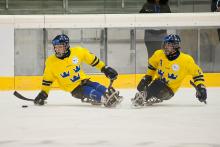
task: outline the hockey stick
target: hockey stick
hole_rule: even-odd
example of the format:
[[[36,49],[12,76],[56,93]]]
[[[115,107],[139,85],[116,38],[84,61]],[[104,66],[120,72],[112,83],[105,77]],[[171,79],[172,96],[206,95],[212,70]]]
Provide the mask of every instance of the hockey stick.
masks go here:
[[[198,90],[198,89],[193,81],[190,80],[190,84],[196,89],[197,92]],[[202,101],[206,104],[207,104],[206,100]]]
[[[32,99],[25,97],[16,91],[15,90],[13,94],[15,94],[13,95],[20,99],[28,101],[33,101],[34,103],[34,99]],[[111,88],[114,81],[114,79],[113,81],[111,78],[110,83],[108,87],[109,92]]]
[[[23,96],[19,93],[16,91],[15,90],[13,94],[17,97],[17,98],[28,101],[33,101],[34,103],[34,99],[30,99]]]
[[[112,79],[110,79],[110,83],[108,87],[108,90],[110,90],[113,84],[114,80]]]

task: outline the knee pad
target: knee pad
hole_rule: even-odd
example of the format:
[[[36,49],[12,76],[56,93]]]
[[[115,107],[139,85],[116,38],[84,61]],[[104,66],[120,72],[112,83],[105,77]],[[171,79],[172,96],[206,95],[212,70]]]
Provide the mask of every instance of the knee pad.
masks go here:
[[[157,79],[153,81],[149,86],[147,90],[148,95],[147,99],[151,97],[155,97],[162,100],[167,100],[174,96],[174,94],[171,88],[170,88],[162,81],[158,79]]]
[[[80,85],[75,88],[71,93],[73,97],[80,99],[81,99],[85,98],[83,96],[83,86],[87,85],[92,82],[88,79],[85,79],[81,81]]]
[[[83,94],[83,89],[82,85],[77,86],[72,92],[71,91],[72,96],[79,99],[83,99],[83,95],[82,92]]]

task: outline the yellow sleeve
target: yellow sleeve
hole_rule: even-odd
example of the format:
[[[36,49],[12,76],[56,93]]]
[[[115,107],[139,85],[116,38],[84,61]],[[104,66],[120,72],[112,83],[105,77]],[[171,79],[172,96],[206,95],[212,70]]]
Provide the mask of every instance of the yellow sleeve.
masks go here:
[[[192,74],[192,77],[196,86],[200,84],[206,85],[203,83],[205,82],[204,77],[203,71],[201,69],[195,62],[191,56],[189,56],[189,61],[187,65],[189,65],[188,67],[188,71],[191,76]]]
[[[148,61],[148,67],[146,75],[152,76],[152,79],[156,73],[156,70],[158,66],[159,61],[158,60],[158,53],[160,52],[156,51]]]
[[[100,70],[105,66],[105,63],[102,61],[95,55],[91,53],[90,53],[88,49],[84,48],[84,59],[85,63],[86,63],[94,67],[95,67]]]
[[[45,64],[45,68],[43,76],[42,85],[42,86],[41,90],[46,92],[48,95],[51,88],[52,82],[53,84],[54,79],[50,66],[50,62],[48,59]]]

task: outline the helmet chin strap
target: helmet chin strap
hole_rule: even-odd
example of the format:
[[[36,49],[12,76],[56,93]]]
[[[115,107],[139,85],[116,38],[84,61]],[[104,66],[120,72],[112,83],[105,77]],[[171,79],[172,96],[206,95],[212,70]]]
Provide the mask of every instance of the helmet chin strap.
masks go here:
[[[180,51],[177,49],[175,49],[176,51],[172,53],[171,52],[168,56],[167,54],[166,57],[169,58],[167,59],[171,61],[176,59],[176,57],[177,59],[180,54]]]

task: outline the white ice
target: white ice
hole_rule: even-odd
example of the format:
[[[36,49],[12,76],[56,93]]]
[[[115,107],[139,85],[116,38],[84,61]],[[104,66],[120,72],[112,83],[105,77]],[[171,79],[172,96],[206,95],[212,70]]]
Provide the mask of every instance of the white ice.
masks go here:
[[[198,101],[195,97],[195,90],[191,88],[181,88],[171,100],[158,104],[140,109],[135,109],[131,108],[130,100],[134,95],[136,91],[133,89],[120,89],[121,95],[125,97],[124,100],[118,108],[107,108],[96,106],[92,106],[89,104],[81,103],[80,100],[72,98],[70,94],[62,91],[51,91],[47,106],[34,106],[32,102],[20,100],[13,96],[13,91],[0,92],[0,147],[88,147],[131,147],[135,146],[140,147],[203,147],[220,147],[220,88],[208,88],[208,94],[207,105]],[[24,96],[32,98],[36,96],[39,91],[20,91]],[[28,105],[28,108],[22,108],[21,105]]]

